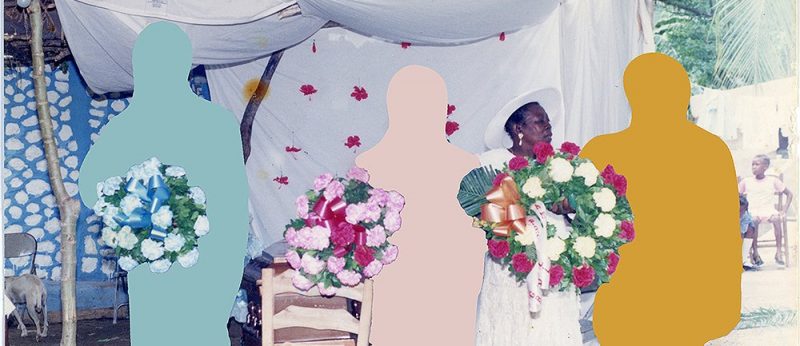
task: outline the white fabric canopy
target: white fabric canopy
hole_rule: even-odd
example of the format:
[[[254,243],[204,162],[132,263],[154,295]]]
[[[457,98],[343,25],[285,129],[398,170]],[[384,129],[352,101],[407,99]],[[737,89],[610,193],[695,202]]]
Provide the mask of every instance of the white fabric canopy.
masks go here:
[[[222,25],[239,24],[257,20],[275,13],[296,3],[294,0],[234,0],[212,1],[184,0],[155,0],[141,1],[119,0],[75,0],[83,3],[113,11],[132,15],[157,18],[191,24],[205,24]]]
[[[247,163],[254,233],[265,245],[281,239],[284,225],[294,216],[294,199],[310,187],[314,177],[323,172],[345,173],[357,155],[377,143],[387,129],[386,92],[391,76],[404,65],[417,64],[433,68],[444,78],[448,89],[448,103],[456,107],[448,119],[458,122],[460,129],[450,137],[451,142],[475,154],[484,151],[483,134],[492,116],[509,100],[532,89],[552,86],[564,94],[565,118],[553,119],[555,146],[566,138],[581,145],[595,135],[620,130],[628,124],[629,113],[622,89],[622,72],[630,59],[648,49],[652,36],[643,0],[624,5],[612,0],[568,0],[547,16],[536,16],[533,8],[544,8],[552,1],[507,1],[492,7],[481,1],[441,1],[451,7],[439,7],[420,1],[401,2],[300,0],[305,15],[278,20],[274,15],[252,22],[227,26],[198,26],[179,23],[189,35],[194,46],[194,62],[206,64],[212,101],[230,109],[240,120],[248,99],[244,86],[260,77],[270,53],[278,44],[254,50],[255,31],[284,39],[284,47],[298,43],[285,52],[270,85],[270,91],[259,109],[253,129],[251,158]],[[66,32],[84,78],[91,87],[102,91],[131,89],[130,52],[136,33],[153,19],[122,14],[68,0],[57,0]],[[306,39],[330,18],[362,33],[342,28],[323,29]],[[364,87],[369,97],[360,101],[350,96],[354,86]],[[360,136],[361,147],[344,146],[349,136]],[[299,89],[304,85],[312,85],[317,92],[305,96]],[[455,46],[450,45],[482,37],[489,37],[474,43]],[[204,31],[209,28],[226,33],[226,38]],[[532,26],[513,32],[509,29],[527,24]],[[409,47],[387,40],[412,42]],[[259,30],[242,29],[247,26],[265,26]],[[444,46],[420,46],[414,42]],[[286,177],[288,184],[281,183],[280,177]],[[307,13],[328,17],[320,19]],[[367,37],[362,32],[382,38]]]

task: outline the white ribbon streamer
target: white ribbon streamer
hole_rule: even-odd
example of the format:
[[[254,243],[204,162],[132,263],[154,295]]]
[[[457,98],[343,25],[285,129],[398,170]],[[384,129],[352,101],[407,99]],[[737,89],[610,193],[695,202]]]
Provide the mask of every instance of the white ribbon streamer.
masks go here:
[[[534,242],[537,256],[537,260],[532,269],[526,278],[526,282],[528,290],[529,304],[529,312],[534,313],[541,311],[542,302],[544,298],[543,292],[549,289],[550,272],[550,261],[545,248],[547,236],[547,227],[548,223],[545,214],[546,209],[544,205],[541,201],[537,201],[530,207],[536,217],[528,217],[526,221],[527,231],[535,233]]]

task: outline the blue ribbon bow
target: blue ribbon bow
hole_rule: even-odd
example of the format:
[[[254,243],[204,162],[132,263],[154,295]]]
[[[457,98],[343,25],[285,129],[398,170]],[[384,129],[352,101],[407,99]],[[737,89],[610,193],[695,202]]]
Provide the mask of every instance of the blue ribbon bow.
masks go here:
[[[160,175],[155,175],[150,178],[146,187],[137,179],[131,178],[126,185],[126,189],[129,193],[138,197],[142,202],[143,207],[139,207],[133,210],[130,215],[126,215],[120,211],[113,219],[119,224],[141,229],[151,228],[149,238],[163,242],[167,235],[166,228],[153,224],[151,220],[152,214],[156,213],[161,206],[168,201],[170,194],[170,190]]]

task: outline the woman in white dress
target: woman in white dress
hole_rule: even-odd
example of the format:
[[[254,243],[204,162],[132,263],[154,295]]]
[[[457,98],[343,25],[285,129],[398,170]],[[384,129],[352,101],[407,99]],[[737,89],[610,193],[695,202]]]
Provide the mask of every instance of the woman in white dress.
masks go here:
[[[476,332],[476,345],[510,346],[515,345],[582,345],[579,321],[580,305],[577,289],[572,289],[560,292],[555,290],[545,291],[540,311],[533,314],[529,309],[528,289],[526,283],[518,283],[509,271],[487,253],[485,257],[483,284],[478,298]],[[514,156],[534,157],[533,147],[536,142],[551,142],[553,135],[548,112],[555,117],[560,115],[560,94],[554,89],[542,89],[520,96],[505,106],[491,122],[485,136],[486,145],[492,149],[480,155],[481,164],[500,169]],[[568,205],[553,205],[546,214],[548,222],[564,232],[569,226],[562,215],[571,211]]]

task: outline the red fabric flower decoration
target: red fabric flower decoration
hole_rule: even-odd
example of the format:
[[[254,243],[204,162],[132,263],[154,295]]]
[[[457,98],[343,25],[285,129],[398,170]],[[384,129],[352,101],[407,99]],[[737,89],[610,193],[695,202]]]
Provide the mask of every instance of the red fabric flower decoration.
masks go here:
[[[505,41],[506,36],[504,32],[501,32],[499,36],[499,40],[501,41]]]
[[[572,272],[573,276],[573,281],[577,288],[583,288],[591,285],[594,280],[595,276],[595,271],[590,265],[585,264],[582,266],[573,268]]]
[[[507,174],[502,172],[498,174],[497,175],[493,181],[493,187],[495,187],[499,186],[502,180],[506,178],[504,177],[510,176]]]
[[[279,184],[284,185],[288,185],[289,181],[287,176],[280,176],[275,178],[272,180],[276,182]]]
[[[358,101],[360,101],[368,98],[368,94],[366,91],[363,87],[353,86],[354,90],[351,94],[351,97],[355,98]]]
[[[498,259],[503,258],[509,253],[510,248],[508,242],[504,240],[488,240],[487,244],[491,256]]]
[[[355,259],[357,263],[363,267],[365,267],[374,260],[373,250],[366,246],[358,246],[355,251]]]
[[[525,157],[520,156],[516,156],[510,160],[509,163],[509,169],[516,171],[520,170],[528,166],[529,162],[528,161]]]
[[[619,262],[619,256],[615,253],[613,252],[609,254],[608,259],[608,266],[607,270],[609,275],[613,274],[616,270],[617,266]]]
[[[533,150],[536,160],[540,164],[544,164],[547,160],[547,159],[555,155],[553,148],[550,143],[544,142],[538,142],[534,144]]]
[[[303,93],[304,96],[308,96],[317,92],[313,85],[307,84],[300,86],[300,92]]]
[[[454,105],[448,104],[447,109],[447,114],[448,116],[452,114],[456,109],[456,106]]]
[[[298,148],[294,146],[286,146],[285,149],[285,151],[290,153],[299,152],[303,149],[299,148]]]
[[[350,148],[356,147],[360,147],[361,143],[360,141],[360,137],[356,135],[354,135],[348,137],[344,145]]]
[[[338,247],[345,247],[351,245],[355,240],[355,233],[353,225],[346,222],[341,222],[335,229],[331,230],[331,239],[332,243]]]
[[[565,142],[560,146],[560,151],[566,153],[570,154],[568,159],[572,159],[573,157],[578,155],[580,151],[580,147],[577,145],[571,142]]]
[[[445,131],[447,136],[449,136],[459,130],[459,125],[457,122],[453,121],[448,121],[446,122]]]
[[[622,221],[620,226],[621,230],[619,234],[619,237],[625,241],[630,242],[634,240],[635,236],[634,226],[632,222],[627,220],[623,221]]]
[[[555,286],[559,284],[563,278],[564,274],[564,268],[557,264],[555,264],[551,266],[549,274],[550,274],[549,284],[551,288],[552,287]]]
[[[617,174],[614,169],[612,165],[607,165],[603,172],[602,171],[601,176],[606,184],[612,185],[615,189],[618,196],[625,196],[627,189],[627,179],[622,175]]]
[[[401,48],[406,49],[410,46],[411,46],[411,43],[409,42],[401,42]]]
[[[523,273],[527,273],[531,271],[533,267],[533,262],[528,259],[525,253],[518,253],[512,256],[512,266],[516,272]]]

